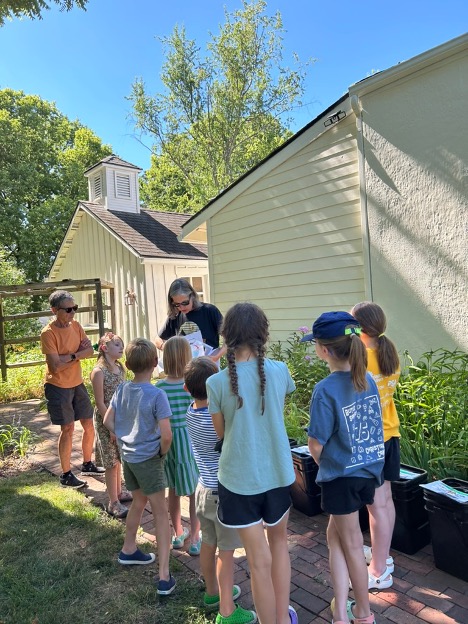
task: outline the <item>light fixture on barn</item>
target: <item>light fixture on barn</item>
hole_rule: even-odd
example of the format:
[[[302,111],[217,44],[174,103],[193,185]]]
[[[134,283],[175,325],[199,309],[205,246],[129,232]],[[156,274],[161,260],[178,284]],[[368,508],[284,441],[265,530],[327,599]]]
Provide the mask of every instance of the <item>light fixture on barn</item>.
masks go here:
[[[126,293],[124,298],[126,307],[127,306],[134,305],[137,303],[137,298],[135,292],[131,289],[127,289]]]
[[[327,127],[336,123],[345,117],[346,117],[346,112],[341,110],[338,110],[340,111],[334,113],[327,117],[325,121],[324,122],[324,126]]]

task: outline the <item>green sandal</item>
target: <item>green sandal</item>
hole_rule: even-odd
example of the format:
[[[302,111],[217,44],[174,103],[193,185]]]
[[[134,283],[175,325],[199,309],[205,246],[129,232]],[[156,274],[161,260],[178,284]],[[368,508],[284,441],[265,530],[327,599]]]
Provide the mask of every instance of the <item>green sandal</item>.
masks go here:
[[[211,595],[205,593],[203,598],[204,606],[207,608],[217,608],[220,603],[220,598],[219,594]],[[241,588],[237,585],[233,585],[232,596],[233,601],[235,601],[239,598],[241,594]]]
[[[234,610],[229,616],[223,617],[219,612],[216,618],[216,624],[255,624],[257,621],[257,617],[256,612],[244,609],[237,604]]]

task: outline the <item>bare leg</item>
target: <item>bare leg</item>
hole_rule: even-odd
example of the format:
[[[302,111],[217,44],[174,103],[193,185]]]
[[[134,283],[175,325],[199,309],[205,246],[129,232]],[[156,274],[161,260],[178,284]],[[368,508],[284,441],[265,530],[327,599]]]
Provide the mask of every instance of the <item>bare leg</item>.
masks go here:
[[[122,548],[122,553],[129,555],[133,554],[137,550],[136,541],[136,537],[146,503],[148,499],[142,492],[141,489],[132,491],[133,499],[126,518],[126,530],[124,544]]]
[[[175,536],[179,536],[182,534],[183,528],[181,521],[181,510],[180,497],[175,494],[175,490],[169,487],[168,494],[168,504],[169,512]]]
[[[93,419],[85,419],[79,420],[83,428],[82,445],[83,459],[83,463],[91,462],[94,443],[95,433]]]
[[[200,569],[205,582],[206,589],[206,593],[211,596],[217,595],[219,593],[216,567],[216,545],[210,545],[202,541],[200,553]]]
[[[106,487],[110,502],[113,503],[118,500],[118,481],[120,481],[120,463],[116,463],[113,467],[105,470],[105,479]]]
[[[61,432],[58,441],[58,450],[62,471],[64,473],[68,472],[71,468],[71,456],[73,440],[74,422],[65,425],[61,425]]]
[[[227,617],[234,611],[235,607],[233,599],[234,569],[233,556],[235,551],[219,551],[217,562],[217,576],[220,598],[220,604],[219,611],[223,617]]]
[[[289,515],[289,511],[281,522],[274,526],[267,527],[267,533],[269,545],[272,557],[272,566],[271,571],[276,601],[276,612],[278,624],[289,624],[289,610],[288,612],[290,592],[291,566],[287,538],[287,524]]]
[[[272,555],[266,539],[262,523],[237,530],[245,548],[251,573],[251,584],[255,607],[257,612],[258,618],[261,624],[276,624],[276,601],[272,576]]]
[[[395,508],[392,495],[391,482],[385,480],[383,485],[375,489],[374,503],[368,506],[372,549],[372,560],[368,571],[374,576],[378,577],[385,573],[386,567],[386,559],[388,558],[395,522]]]
[[[155,524],[156,539],[157,543],[159,576],[160,580],[169,580],[170,576],[169,567],[169,559],[171,539],[171,533],[167,506],[165,496],[165,488],[148,496],[150,502]]]
[[[367,567],[363,553],[363,539],[359,524],[359,516],[357,511],[350,514],[342,515],[331,515],[328,530],[332,541],[330,545],[330,564],[332,579],[335,591],[335,620],[346,619],[346,601],[348,593],[348,573],[351,580],[356,602],[354,609],[355,616],[363,618],[370,616],[370,609],[368,589],[368,576]],[[344,614],[342,611],[344,601]],[[346,597],[343,599],[346,591]]]
[[[189,511],[191,531],[191,543],[197,543],[200,538],[200,522],[196,513],[195,492],[189,496]]]

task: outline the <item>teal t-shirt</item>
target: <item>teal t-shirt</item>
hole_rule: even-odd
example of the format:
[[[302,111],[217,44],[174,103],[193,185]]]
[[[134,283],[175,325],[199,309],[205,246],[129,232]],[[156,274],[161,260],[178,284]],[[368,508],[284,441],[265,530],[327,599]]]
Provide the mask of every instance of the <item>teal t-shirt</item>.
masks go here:
[[[261,398],[257,359],[237,364],[239,394],[243,399],[243,407],[237,410],[237,399],[231,391],[228,368],[206,379],[210,414],[222,412],[225,422],[225,430],[224,441],[219,463],[218,479],[221,484],[230,491],[244,495],[255,495],[275,488],[290,486],[295,479],[292,457],[284,422],[284,403],[286,395],[294,391],[295,386],[287,367],[283,362],[265,359],[264,366],[266,380],[265,395],[265,411],[261,414]]]

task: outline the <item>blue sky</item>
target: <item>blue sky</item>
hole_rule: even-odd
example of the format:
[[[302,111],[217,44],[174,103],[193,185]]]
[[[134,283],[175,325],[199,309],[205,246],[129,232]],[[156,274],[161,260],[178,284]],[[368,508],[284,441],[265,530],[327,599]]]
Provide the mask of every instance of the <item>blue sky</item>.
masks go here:
[[[188,35],[203,47],[211,32],[216,33],[224,18],[224,6],[230,11],[241,7],[241,0],[174,0],[170,2],[159,0],[89,0],[87,12],[76,10],[62,14],[56,9],[45,12],[43,21],[13,20],[0,29],[0,88],[13,88],[54,101],[61,112],[89,127],[121,157],[145,169],[149,167],[150,151],[135,139],[133,124],[128,118],[132,105],[126,100],[135,77],[143,77],[152,93],[162,90],[159,76],[164,59],[159,37],[169,35],[176,24],[184,25]],[[293,132],[298,130],[344,94],[349,86],[376,71],[385,69],[465,33],[468,22],[468,2],[464,0],[363,0],[349,3],[308,0],[269,0],[267,13],[281,12],[285,29],[284,50],[285,61],[292,63],[292,52],[297,52],[301,59],[315,58],[316,62],[309,68],[303,108],[293,111]],[[149,147],[152,140],[144,139]]]

